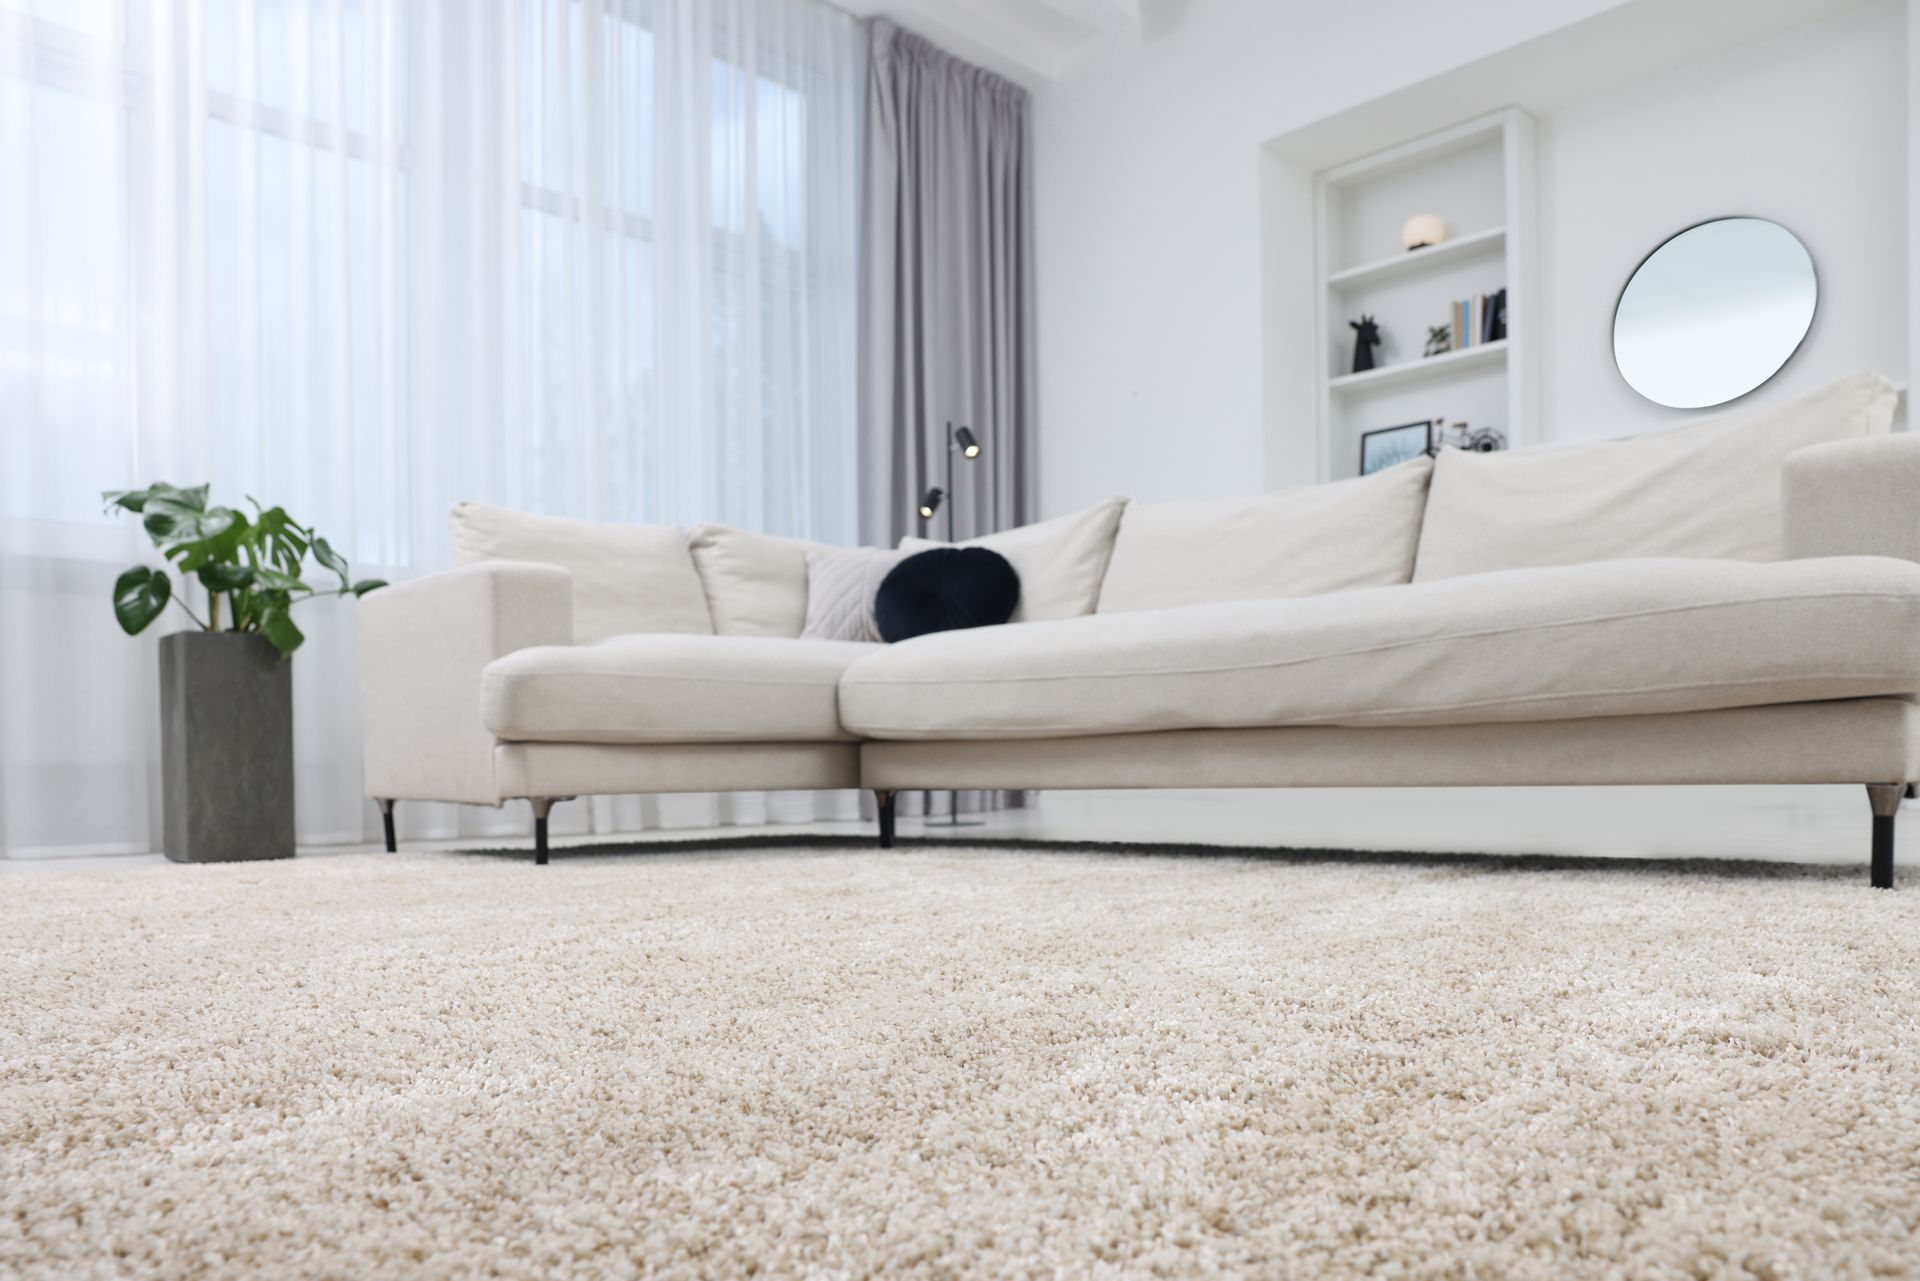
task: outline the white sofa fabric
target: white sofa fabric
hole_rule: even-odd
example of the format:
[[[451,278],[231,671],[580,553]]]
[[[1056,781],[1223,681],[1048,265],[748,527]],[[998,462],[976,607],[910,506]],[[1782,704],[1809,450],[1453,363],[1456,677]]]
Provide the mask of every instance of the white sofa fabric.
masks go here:
[[[1904,434],[1819,445],[1797,451],[1785,461],[1783,483],[1785,555],[1799,558],[1881,554],[1920,562],[1920,443],[1920,435]]]
[[[752,532],[714,524],[702,524],[693,530],[690,537],[691,554],[710,609],[713,630],[716,634],[796,638],[803,632],[807,618],[807,559],[810,552],[834,550],[825,544]]]
[[[1647,557],[1679,557],[1768,561],[1782,558],[1783,463],[1788,454],[1811,445],[1887,435],[1899,397],[1892,385],[1876,374],[1860,372],[1778,406],[1722,414],[1632,438],[1486,454],[1444,449],[1436,460],[1413,578],[1418,582],[1496,570]]]
[[[840,685],[841,720],[850,731],[869,739],[1043,738],[1200,728],[1306,725],[1456,724],[1654,714],[1890,694],[1920,689],[1920,564],[1878,556],[1762,564],[1684,560],[1639,560],[1513,571],[1289,600],[1227,603],[998,629],[996,634],[946,633],[879,650],[851,665]]]
[[[1022,575],[1023,606],[1009,625],[918,638],[895,646],[807,639],[809,542],[717,527],[596,526],[463,504],[452,517],[460,567],[368,595],[359,608],[365,782],[372,797],[489,803],[598,793],[856,786],[877,788],[1862,781],[1886,790],[1920,775],[1920,437],[1886,435],[1892,389],[1862,374],[1778,407],[1709,419],[1633,441],[1471,458],[1451,453],[1353,483],[1215,503],[1129,505],[1116,498],[1069,516],[972,541],[1003,553]]]
[[[1433,462],[1423,456],[1371,476],[1245,498],[1126,504],[1096,608],[1101,613],[1153,610],[1202,603],[1320,595],[1354,588],[1405,583],[1411,578]]]
[[[500,743],[494,752],[494,777],[499,799],[657,793],[841,789],[861,788],[861,745],[851,740],[820,743],[766,742],[612,744],[527,742]]]
[[[449,519],[455,565],[500,561],[549,564],[568,570],[573,582],[572,642],[587,643],[634,633],[712,634],[707,596],[693,563],[686,531],[670,526],[600,522],[541,516],[465,501],[454,508]]]
[[[494,561],[475,563],[381,589],[375,607],[357,611],[363,772],[370,796],[491,804],[501,801],[494,770],[495,735],[483,723],[479,694],[484,670],[494,659],[535,647],[569,645],[573,637],[572,575],[554,565]]]
[[[1920,706],[1905,698],[1868,698],[1670,714],[1467,725],[1358,727],[1326,726],[1178,730],[1063,739],[867,741],[859,748],[864,787],[908,791],[937,778],[958,789],[1323,788],[1496,786],[1830,784],[1920,777]]]
[[[482,723],[500,740],[593,743],[830,741],[850,738],[840,724],[836,697],[841,676],[852,663],[884,647],[871,643],[755,636],[684,636],[660,634],[618,637],[591,645],[545,646],[520,650],[490,662],[483,671],[479,691]]]

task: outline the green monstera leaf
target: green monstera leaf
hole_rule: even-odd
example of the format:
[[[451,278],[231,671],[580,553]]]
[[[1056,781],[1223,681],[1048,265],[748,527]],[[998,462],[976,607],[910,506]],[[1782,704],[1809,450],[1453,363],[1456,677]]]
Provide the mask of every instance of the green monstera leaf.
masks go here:
[[[205,485],[188,488],[182,488],[161,482],[139,490],[112,490],[101,493],[105,510],[122,509],[142,514],[150,503],[168,503],[176,508],[192,511],[205,511],[210,487]]]
[[[102,492],[104,510],[122,509],[138,513],[143,511],[148,490],[111,490]]]
[[[272,591],[293,593],[312,594],[314,589],[297,575],[277,569],[262,566],[254,571],[256,582],[261,588]]]
[[[146,505],[143,522],[151,538],[169,557],[193,558],[200,563],[216,558],[237,544],[236,531],[237,513],[223,507],[202,511],[181,506],[166,500],[150,501]]]
[[[342,592],[350,589],[351,580],[346,560],[336,552],[324,538],[314,537],[311,544],[312,555],[322,566],[335,574],[338,578]]]
[[[231,562],[222,561],[206,564],[198,568],[197,575],[203,586],[211,593],[229,593],[243,590],[255,583],[256,573],[250,566]]]
[[[164,571],[138,565],[122,573],[116,581],[113,596],[113,606],[116,619],[127,635],[137,635],[153,622],[165,608],[172,596],[172,581]]]
[[[252,527],[244,514],[225,507],[215,507],[182,528],[180,534],[162,546],[169,558],[177,558],[181,572],[197,572],[207,565],[237,561]]]
[[[260,615],[259,632],[273,645],[283,658],[292,654],[304,642],[304,635],[292,619],[287,606],[275,603],[266,606]]]

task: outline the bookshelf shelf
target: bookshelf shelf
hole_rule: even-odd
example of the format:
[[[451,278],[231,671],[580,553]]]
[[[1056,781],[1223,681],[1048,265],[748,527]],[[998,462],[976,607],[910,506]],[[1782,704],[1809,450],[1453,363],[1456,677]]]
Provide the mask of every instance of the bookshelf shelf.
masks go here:
[[[1412,359],[1362,372],[1338,376],[1329,380],[1328,389],[1337,395],[1347,395],[1370,390],[1443,378],[1483,367],[1506,362],[1508,349],[1508,340],[1499,340],[1430,357]]]
[[[1337,290],[1373,285],[1455,264],[1474,257],[1498,255],[1504,251],[1506,240],[1505,226],[1497,226],[1424,248],[1377,260],[1332,273],[1326,283]]]

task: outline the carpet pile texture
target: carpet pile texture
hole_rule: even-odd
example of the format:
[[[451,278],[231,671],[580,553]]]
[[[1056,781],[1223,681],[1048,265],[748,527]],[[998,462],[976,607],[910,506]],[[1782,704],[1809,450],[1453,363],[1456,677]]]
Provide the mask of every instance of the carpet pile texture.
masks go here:
[[[920,1276],[1856,1277],[1920,1274],[1920,894],[1867,891],[1858,873],[1693,871],[957,850],[765,850],[526,860],[427,854],[13,876],[0,909],[0,1275],[333,1277]]]

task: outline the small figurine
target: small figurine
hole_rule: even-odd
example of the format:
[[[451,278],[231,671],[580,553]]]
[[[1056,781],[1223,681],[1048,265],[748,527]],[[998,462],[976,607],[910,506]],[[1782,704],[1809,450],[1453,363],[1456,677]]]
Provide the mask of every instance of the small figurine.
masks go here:
[[[1450,424],[1436,419],[1435,448],[1447,448],[1470,452],[1490,453],[1505,450],[1509,443],[1504,431],[1491,427],[1472,427],[1467,421],[1455,421]]]
[[[1373,369],[1375,365],[1372,348],[1380,343],[1379,329],[1373,317],[1363,314],[1359,320],[1348,322],[1357,334],[1351,372],[1358,373]]]
[[[1423,356],[1429,357],[1446,353],[1451,350],[1451,325],[1431,326],[1428,330]]]

